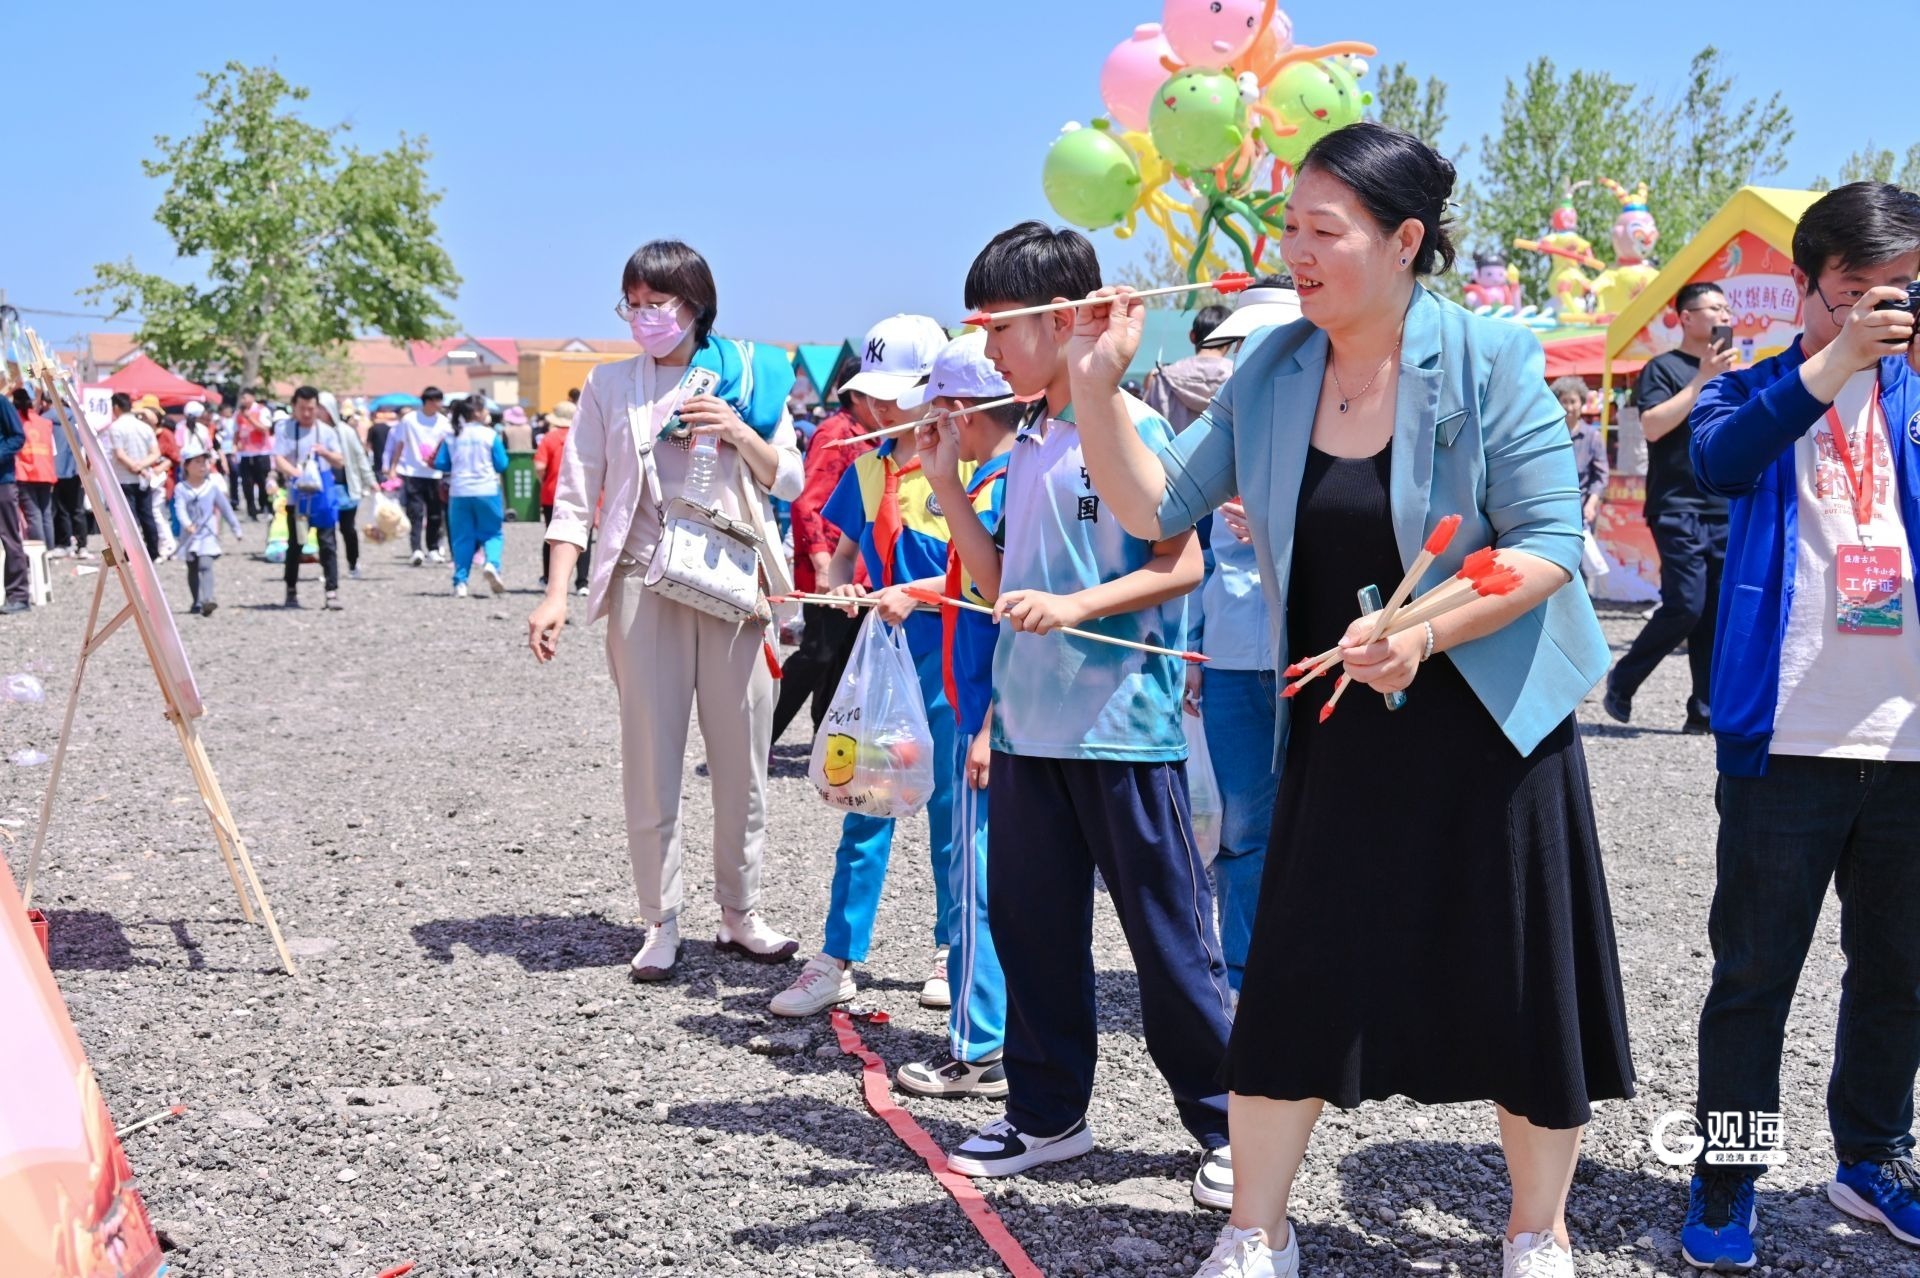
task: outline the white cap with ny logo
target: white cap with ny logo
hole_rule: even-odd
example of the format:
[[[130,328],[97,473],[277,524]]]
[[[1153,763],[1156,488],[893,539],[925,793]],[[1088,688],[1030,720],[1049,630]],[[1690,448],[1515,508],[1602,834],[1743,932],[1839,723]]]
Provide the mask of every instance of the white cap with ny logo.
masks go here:
[[[917,385],[929,374],[937,354],[948,340],[945,330],[932,318],[922,315],[899,314],[880,321],[869,330],[861,346],[861,371],[839,387],[837,393],[854,390],[884,401],[896,401],[903,392]]]

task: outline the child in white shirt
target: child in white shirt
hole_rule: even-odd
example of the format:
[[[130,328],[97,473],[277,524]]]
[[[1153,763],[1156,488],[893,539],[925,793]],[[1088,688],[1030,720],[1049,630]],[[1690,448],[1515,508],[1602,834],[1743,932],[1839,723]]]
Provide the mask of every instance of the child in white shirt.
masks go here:
[[[226,488],[211,477],[211,456],[197,438],[191,440],[183,454],[186,478],[175,487],[174,514],[182,530],[177,552],[186,558],[188,583],[192,601],[190,611],[209,618],[215,610],[214,587],[214,562],[221,554],[217,524],[223,519],[237,539],[245,536],[233,510]]]

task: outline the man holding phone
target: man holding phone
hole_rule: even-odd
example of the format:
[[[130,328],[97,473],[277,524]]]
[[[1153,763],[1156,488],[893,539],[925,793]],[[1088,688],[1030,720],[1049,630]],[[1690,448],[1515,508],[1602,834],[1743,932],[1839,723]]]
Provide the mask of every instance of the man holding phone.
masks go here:
[[[1714,378],[1738,365],[1732,345],[1731,310],[1724,292],[1713,282],[1694,282],[1681,287],[1675,301],[1682,337],[1679,347],[1650,359],[1639,374],[1634,394],[1648,448],[1645,513],[1660,559],[1661,603],[1610,675],[1603,703],[1606,712],[1622,724],[1631,720],[1634,693],[1664,658],[1686,641],[1692,681],[1684,729],[1691,734],[1710,732],[1710,671],[1722,567],[1725,559],[1729,508],[1726,499],[1704,493],[1696,482],[1690,456],[1689,416],[1703,388]]]

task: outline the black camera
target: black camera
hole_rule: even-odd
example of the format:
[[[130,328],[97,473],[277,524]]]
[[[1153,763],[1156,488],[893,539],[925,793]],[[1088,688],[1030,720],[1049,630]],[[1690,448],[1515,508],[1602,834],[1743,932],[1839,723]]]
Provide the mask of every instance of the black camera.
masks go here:
[[[1885,300],[1876,305],[1875,310],[1900,310],[1912,315],[1920,315],[1920,281],[1909,283],[1906,287],[1906,296],[1904,300]]]

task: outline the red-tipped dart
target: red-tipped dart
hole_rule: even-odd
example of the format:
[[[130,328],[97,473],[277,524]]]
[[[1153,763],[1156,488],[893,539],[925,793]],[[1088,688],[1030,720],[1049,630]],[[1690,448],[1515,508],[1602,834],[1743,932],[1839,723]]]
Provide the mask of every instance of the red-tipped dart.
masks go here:
[[[1205,290],[1228,294],[1244,291],[1254,283],[1254,277],[1247,272],[1229,271],[1212,280],[1131,292],[1130,297],[1142,299]],[[993,321],[1085,306],[1106,304],[1114,299],[1107,297],[1090,297],[1077,300],[1055,302],[992,312],[976,310],[964,318],[963,324],[973,327],[982,327]]]
[[[1436,557],[1445,551],[1464,519],[1460,514],[1452,514],[1442,519],[1423,547],[1429,555]]]
[[[1488,547],[1474,552],[1466,557],[1457,576],[1463,580],[1476,581],[1499,566],[1494,548]]]
[[[1172,649],[1093,632],[1073,627],[1058,627],[1053,633],[1065,634],[1090,641],[1127,648],[1156,655],[1178,658],[1190,664],[1198,664],[1210,660],[1203,654]],[[965,600],[948,597],[926,588],[908,585],[903,588],[908,597],[920,603],[932,604],[944,608],[959,608],[991,616],[994,609]]]

